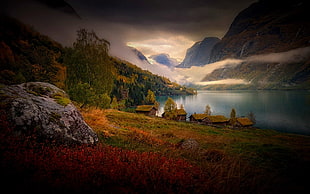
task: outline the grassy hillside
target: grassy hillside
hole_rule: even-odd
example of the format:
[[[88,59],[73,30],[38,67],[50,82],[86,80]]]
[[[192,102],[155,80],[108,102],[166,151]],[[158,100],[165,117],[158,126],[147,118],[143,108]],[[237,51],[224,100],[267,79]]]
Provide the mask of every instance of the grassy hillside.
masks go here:
[[[302,175],[309,172],[310,156],[309,152],[310,146],[309,137],[290,134],[281,133],[271,130],[251,128],[236,130],[225,128],[217,128],[184,122],[178,122],[165,120],[161,118],[153,118],[138,114],[121,112],[112,110],[84,110],[83,114],[86,121],[100,136],[100,140],[103,144],[121,148],[127,150],[134,150],[143,153],[148,152],[157,153],[166,157],[177,159],[183,159],[202,169],[203,173],[206,177],[202,181],[206,181],[206,187],[211,188],[212,192],[236,193],[240,192],[261,193],[304,192],[308,189],[305,180]],[[187,142],[192,142],[190,147]]]
[[[310,146],[309,136],[305,136],[281,133],[275,131],[251,128],[235,130],[226,128],[215,128],[203,125],[165,120],[160,118],[153,118],[138,114],[122,112],[114,110],[84,109],[82,113],[86,121],[99,135],[100,141],[97,145],[92,146],[82,145],[59,145],[52,142],[38,142],[35,136],[12,136],[10,124],[6,119],[4,114],[0,110],[0,126],[2,130],[0,134],[0,168],[2,181],[0,185],[4,189],[10,189],[14,193],[28,192],[37,193],[167,193],[309,193],[308,179],[304,178],[309,172],[310,156],[309,152]]]

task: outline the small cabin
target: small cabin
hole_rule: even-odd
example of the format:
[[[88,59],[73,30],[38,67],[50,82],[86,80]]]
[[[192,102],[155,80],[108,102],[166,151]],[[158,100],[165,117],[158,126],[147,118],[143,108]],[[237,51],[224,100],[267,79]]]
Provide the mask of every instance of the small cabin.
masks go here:
[[[242,118],[236,118],[236,126],[239,127],[249,127],[255,124],[250,120],[251,119],[244,117],[240,117]]]
[[[227,125],[229,123],[229,119],[222,115],[209,115],[205,117],[202,121],[204,123],[210,125]]]
[[[177,116],[176,120],[179,121],[186,121],[187,112],[183,109],[177,109]]]
[[[195,114],[197,113],[193,114],[189,117],[189,118],[191,122],[203,122],[203,118],[204,119],[209,115],[204,113],[200,114]]]
[[[156,116],[156,113],[158,109],[153,105],[139,105],[141,106],[137,106],[136,111],[135,109],[136,113],[138,113],[143,114],[147,116]]]
[[[176,113],[177,111],[177,118],[176,116],[175,120],[180,121],[186,121],[186,116],[187,114],[185,110],[183,109],[177,109]],[[165,111],[162,115],[163,118],[165,118]]]

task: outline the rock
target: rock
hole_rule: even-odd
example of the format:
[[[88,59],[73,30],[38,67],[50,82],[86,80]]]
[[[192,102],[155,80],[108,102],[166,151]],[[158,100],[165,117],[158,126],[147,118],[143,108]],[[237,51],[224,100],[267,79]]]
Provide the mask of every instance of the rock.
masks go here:
[[[5,109],[8,119],[14,126],[17,133],[35,134],[39,137],[45,139],[63,143],[77,143],[94,144],[99,141],[96,133],[86,124],[76,107],[72,104],[67,95],[64,91],[49,83],[37,82],[31,82],[18,85],[6,86],[0,89],[1,107]]]
[[[179,148],[186,150],[197,150],[199,147],[199,143],[194,139],[185,139],[187,140],[182,140],[178,145]]]
[[[213,47],[210,58],[210,63],[229,58],[238,58],[247,57],[253,55],[283,52],[298,48],[301,48],[310,46],[309,37],[310,39],[310,25],[308,17],[309,1],[303,0],[297,1],[293,0],[279,3],[279,0],[261,0],[254,3],[239,13],[235,18],[225,36]]]
[[[195,43],[192,47],[187,50],[186,55],[182,63],[176,67],[183,68],[189,68],[193,66],[202,66],[208,64],[210,59],[211,52],[213,48],[220,40],[219,38],[215,37],[207,37],[201,41]]]

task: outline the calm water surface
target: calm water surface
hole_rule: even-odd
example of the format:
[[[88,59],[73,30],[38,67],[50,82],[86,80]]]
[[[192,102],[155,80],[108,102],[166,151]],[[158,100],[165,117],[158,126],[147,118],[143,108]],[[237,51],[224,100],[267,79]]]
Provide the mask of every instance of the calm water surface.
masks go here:
[[[198,91],[198,94],[194,96],[178,96],[172,97],[179,107],[182,103],[188,113],[187,117],[194,113],[203,113],[207,104],[211,105],[212,115],[224,115],[229,118],[230,114],[232,108],[236,108],[237,116],[245,116],[250,112],[254,113],[257,122],[255,126],[264,129],[273,129],[284,132],[296,133],[310,135],[310,91]],[[157,97],[157,99],[160,103],[160,111],[159,109],[160,116],[163,111],[164,104],[168,97],[166,96]]]

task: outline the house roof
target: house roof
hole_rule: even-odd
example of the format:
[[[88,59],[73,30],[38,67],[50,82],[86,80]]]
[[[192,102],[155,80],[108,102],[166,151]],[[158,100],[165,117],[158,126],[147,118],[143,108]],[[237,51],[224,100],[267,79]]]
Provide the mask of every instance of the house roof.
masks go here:
[[[206,118],[207,118],[213,123],[217,123],[228,122],[229,120],[229,119],[222,115],[214,115],[210,116],[206,116]]]
[[[177,115],[187,115],[186,111],[183,109],[177,109]]]
[[[137,106],[136,111],[141,112],[148,112],[152,110],[154,108],[156,111],[157,109],[155,106],[151,105],[139,105],[141,106]]]
[[[249,126],[255,124],[248,118],[243,117],[241,118],[237,118],[237,122],[238,122],[243,126]]]
[[[207,117],[209,115],[204,113],[203,113],[201,114],[192,114],[191,117],[192,117],[196,120],[201,120]]]

